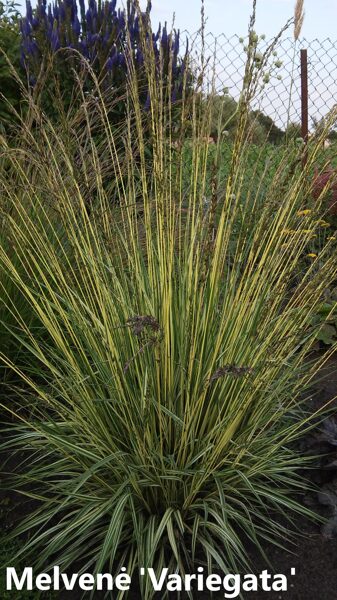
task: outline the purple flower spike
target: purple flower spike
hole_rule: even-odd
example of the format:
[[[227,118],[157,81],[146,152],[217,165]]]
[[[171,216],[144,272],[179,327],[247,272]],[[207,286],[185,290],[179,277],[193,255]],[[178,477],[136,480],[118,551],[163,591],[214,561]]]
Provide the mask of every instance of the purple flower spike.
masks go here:
[[[125,14],[119,10],[118,21],[119,29],[123,31],[124,31],[126,27]]]
[[[23,18],[20,24],[20,29],[23,36],[23,37],[27,37],[30,35],[31,31],[31,26],[27,19],[28,18]]]
[[[98,14],[96,0],[89,0],[89,8],[91,11],[93,16],[96,16]]]
[[[39,19],[45,19],[46,15],[46,3],[44,2],[42,2],[38,5],[37,10],[37,14]]]
[[[51,35],[51,47],[54,52],[55,52],[60,48],[60,44],[58,32],[57,31],[55,27]]]
[[[106,65],[106,67],[109,72],[111,72],[114,66],[114,62],[112,58],[111,57],[107,60]]]
[[[86,41],[84,40],[80,42],[79,47],[80,50],[83,56],[87,59],[89,58],[88,46]]]
[[[76,36],[79,37],[81,32],[81,28],[79,19],[78,19],[77,15],[76,15],[72,23],[72,29]]]
[[[162,36],[161,41],[162,46],[166,46],[168,42],[167,26],[167,22],[165,22],[165,24],[163,28]]]
[[[32,21],[33,17],[32,5],[31,4],[30,0],[26,0],[26,17],[28,21]]]
[[[126,67],[126,62],[125,57],[123,53],[119,53],[118,58],[118,62],[119,66],[124,67],[122,68]]]
[[[59,20],[61,21],[65,21],[66,19],[66,13],[65,6],[64,4],[60,4],[59,11]]]
[[[21,62],[31,74],[36,73],[39,68],[38,60],[46,51],[55,52],[62,47],[72,48],[80,52],[82,56],[92,64],[95,71],[101,70],[103,64],[105,72],[109,74],[109,84],[122,85],[127,76],[128,62],[125,56],[129,36],[137,70],[141,75],[144,59],[140,37],[142,21],[145,26],[146,43],[153,47],[157,70],[161,68],[160,55],[162,50],[165,56],[165,65],[172,64],[173,85],[170,91],[173,102],[180,97],[179,84],[187,64],[187,50],[184,58],[179,58],[180,44],[180,33],[176,30],[172,35],[168,30],[166,22],[163,28],[161,24],[154,34],[147,25],[150,21],[151,1],[144,2],[146,9],[139,16],[135,0],[125,0],[126,8],[116,8],[118,0],[36,0],[36,10],[32,10],[32,0],[26,0],[26,16],[20,21],[21,47]],[[144,94],[143,101],[145,110],[150,110],[151,106],[150,94]],[[68,62],[64,61],[62,67],[65,74],[68,67]]]
[[[179,32],[175,32],[175,37],[173,47],[173,51],[175,56],[177,56],[179,51],[180,43],[180,32],[178,31]]]
[[[154,36],[154,41],[157,43],[160,37],[161,31],[161,24],[159,24],[159,27],[156,34]]]
[[[87,10],[86,14],[86,18],[87,28],[90,30],[92,26],[92,14],[90,10]]]
[[[27,49],[27,54],[35,58],[36,57],[38,56],[38,48],[36,43],[35,40],[30,41],[28,38],[26,47]]]

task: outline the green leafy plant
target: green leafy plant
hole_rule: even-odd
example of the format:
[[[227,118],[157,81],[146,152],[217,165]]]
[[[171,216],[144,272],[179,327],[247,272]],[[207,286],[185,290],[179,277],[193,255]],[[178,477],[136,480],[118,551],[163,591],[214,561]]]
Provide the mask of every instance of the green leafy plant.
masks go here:
[[[24,590],[12,590],[10,591],[6,589],[6,570],[1,567],[0,574],[0,587],[2,598],[4,600],[37,600],[40,596],[39,592]],[[20,540],[7,541],[6,534],[3,526],[0,535],[0,562],[1,566],[10,564],[14,555],[20,550]],[[8,524],[13,520],[13,511],[19,511],[23,507],[18,508],[13,505],[14,504],[10,497],[5,495],[0,497],[0,514],[1,522]],[[17,561],[15,565],[18,573],[25,568],[25,562],[23,556],[21,561]],[[46,600],[51,600],[57,597],[56,594],[47,592],[44,594]]]
[[[312,317],[312,324],[318,328],[316,339],[326,345],[335,345],[337,340],[337,290],[335,289],[325,291],[325,301],[318,306],[316,314]]]
[[[16,111],[20,111],[22,98],[19,84],[13,72],[13,68],[22,76],[24,73],[20,64],[20,46],[19,21],[19,15],[18,4],[13,0],[6,0],[6,3],[0,1],[0,88],[1,92],[0,99],[0,126],[3,128],[14,119],[13,113],[10,107],[12,106]]]

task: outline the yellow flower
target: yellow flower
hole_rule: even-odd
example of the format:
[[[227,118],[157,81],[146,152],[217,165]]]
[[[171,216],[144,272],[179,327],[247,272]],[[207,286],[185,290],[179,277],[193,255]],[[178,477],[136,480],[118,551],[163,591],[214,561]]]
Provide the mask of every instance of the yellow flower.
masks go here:
[[[281,232],[284,234],[299,235],[303,234],[305,235],[313,233],[313,230],[306,229],[298,230],[296,230],[286,229]]]
[[[331,236],[327,238],[329,241],[333,241],[337,239],[336,238],[335,236]]]
[[[326,222],[328,221],[323,220],[319,220],[314,223],[321,227],[330,227],[330,223]]]
[[[308,258],[317,258],[317,254],[314,253],[310,253],[306,255]]]
[[[297,215],[300,216],[305,216],[311,214],[312,210],[310,209],[304,209],[306,210],[301,210],[297,212]]]

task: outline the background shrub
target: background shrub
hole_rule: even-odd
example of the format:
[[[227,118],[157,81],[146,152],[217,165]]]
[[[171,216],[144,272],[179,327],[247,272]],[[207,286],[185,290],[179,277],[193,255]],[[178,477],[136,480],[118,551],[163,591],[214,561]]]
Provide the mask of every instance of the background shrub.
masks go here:
[[[0,127],[4,128],[14,119],[13,112],[10,107],[11,105],[15,111],[20,112],[21,104],[21,93],[20,86],[13,76],[12,70],[8,63],[8,59],[19,75],[24,76],[24,72],[20,64],[20,45],[19,22],[20,15],[18,9],[18,5],[12,0],[4,2],[0,0],[0,88],[1,92],[0,99]]]

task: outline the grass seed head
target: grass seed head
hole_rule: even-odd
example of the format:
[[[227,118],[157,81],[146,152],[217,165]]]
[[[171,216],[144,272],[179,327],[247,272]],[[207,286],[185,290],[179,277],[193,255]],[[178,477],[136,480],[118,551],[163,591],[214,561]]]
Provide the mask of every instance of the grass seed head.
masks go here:
[[[297,0],[296,3],[295,7],[294,22],[294,37],[295,41],[297,41],[300,35],[302,28],[304,20],[305,15],[304,8],[304,0]]]

